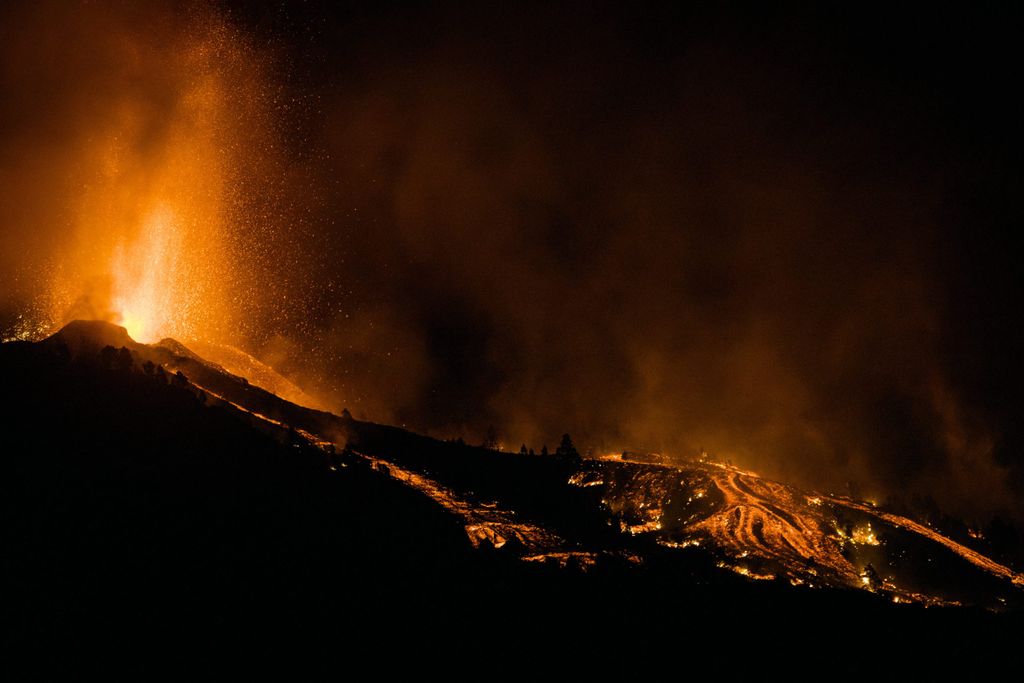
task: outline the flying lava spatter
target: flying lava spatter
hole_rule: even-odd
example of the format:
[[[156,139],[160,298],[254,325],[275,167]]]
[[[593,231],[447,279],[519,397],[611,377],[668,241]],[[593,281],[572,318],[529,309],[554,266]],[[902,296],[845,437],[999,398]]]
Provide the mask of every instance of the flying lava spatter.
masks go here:
[[[260,324],[289,298],[278,295],[288,285],[265,275],[273,254],[268,235],[287,230],[288,218],[271,208],[280,202],[280,155],[273,109],[279,92],[266,72],[273,56],[255,49],[247,35],[210,8],[193,8],[176,13],[156,10],[145,30],[125,31],[118,13],[106,18],[112,25],[93,32],[86,52],[101,54],[103,97],[87,92],[88,108],[75,116],[76,139],[66,145],[59,161],[70,181],[59,198],[65,225],[49,246],[45,267],[36,267],[36,302],[6,335],[11,338],[41,338],[73,319],[99,319],[122,325],[139,342],[154,342],[166,337],[244,347],[261,333]]]

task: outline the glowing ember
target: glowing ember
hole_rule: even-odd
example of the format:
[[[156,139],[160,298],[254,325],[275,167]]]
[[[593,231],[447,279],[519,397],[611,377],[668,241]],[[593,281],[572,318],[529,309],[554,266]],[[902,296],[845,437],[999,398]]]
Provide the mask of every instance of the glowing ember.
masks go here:
[[[755,580],[773,580],[776,578],[774,574],[766,573],[760,573],[752,571],[747,567],[736,565],[730,565],[724,562],[720,562],[716,564],[720,568],[728,569],[748,578]]]
[[[632,524],[620,523],[621,530],[630,534],[635,535],[660,530],[662,527],[660,520],[657,519],[653,519],[639,524]]]
[[[850,538],[851,542],[857,544],[870,545],[874,546],[880,544],[880,542],[876,537],[874,532],[870,524],[864,526],[855,528]]]
[[[698,547],[701,545],[699,540],[695,539],[688,539],[680,542],[662,539],[658,539],[659,546],[660,545],[671,548],[682,549],[692,547]]]

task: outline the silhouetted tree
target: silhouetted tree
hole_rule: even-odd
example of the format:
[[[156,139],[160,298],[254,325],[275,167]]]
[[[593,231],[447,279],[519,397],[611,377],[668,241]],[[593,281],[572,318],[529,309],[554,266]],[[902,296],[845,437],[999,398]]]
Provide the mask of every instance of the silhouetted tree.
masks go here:
[[[347,421],[351,421],[353,419],[351,414],[347,407],[342,410],[341,414],[341,418]]]
[[[156,366],[152,361],[148,360],[142,365],[143,374],[151,378],[154,374]]]
[[[522,444],[521,447],[520,452],[519,450],[520,455],[524,455],[524,456],[528,454],[528,452],[527,448],[525,444]]]
[[[529,448],[528,453],[529,456],[535,456],[535,452],[533,448],[531,448],[533,447]]]
[[[99,359],[101,366],[105,369],[112,369],[116,363],[118,352],[113,346],[107,345],[99,352]]]
[[[545,443],[542,447],[540,454],[542,457],[546,457],[550,454],[549,453],[548,449]]]
[[[133,359],[130,351],[126,347],[121,347],[117,352],[116,358],[114,362],[114,369],[120,372],[129,372],[133,366]]]
[[[556,458],[567,462],[576,463],[581,462],[581,458],[571,439],[570,435],[567,433],[562,436],[560,444],[555,453]]]

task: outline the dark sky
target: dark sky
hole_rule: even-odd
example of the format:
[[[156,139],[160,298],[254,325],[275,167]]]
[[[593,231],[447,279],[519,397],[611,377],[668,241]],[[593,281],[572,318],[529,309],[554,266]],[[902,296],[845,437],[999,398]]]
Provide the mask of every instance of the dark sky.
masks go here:
[[[1021,153],[1018,44],[1022,20],[1003,6],[817,9],[808,4],[750,11],[731,6],[676,3],[264,3],[217,5],[256,49],[272,55],[276,125],[284,149],[289,268],[270,268],[303,303],[292,318],[263,310],[247,344],[334,401],[370,418],[394,421],[439,435],[478,440],[492,423],[510,446],[552,444],[567,430],[584,446],[662,450],[685,457],[706,450],[776,476],[837,490],[855,480],[867,495],[922,492],[962,514],[1024,513],[1018,308]]]

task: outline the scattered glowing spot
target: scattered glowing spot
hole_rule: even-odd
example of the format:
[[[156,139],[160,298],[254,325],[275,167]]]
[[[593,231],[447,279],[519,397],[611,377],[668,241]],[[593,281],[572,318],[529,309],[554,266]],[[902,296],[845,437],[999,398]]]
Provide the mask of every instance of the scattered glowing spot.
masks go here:
[[[880,545],[880,541],[876,537],[870,523],[862,527],[855,528],[850,538],[851,542],[858,544],[875,546]]]

